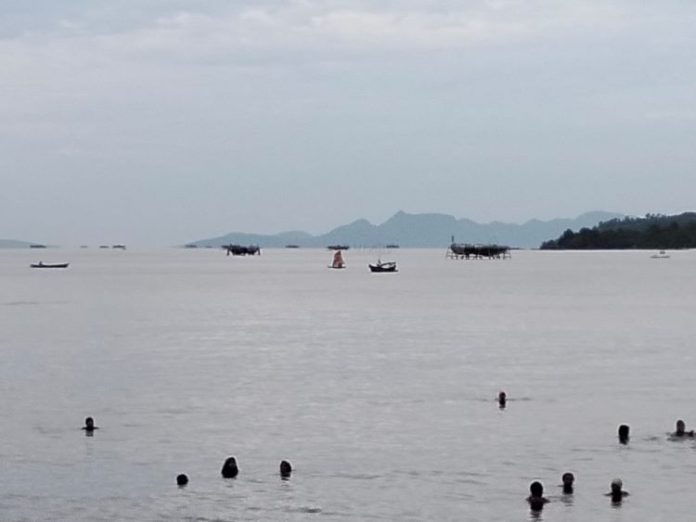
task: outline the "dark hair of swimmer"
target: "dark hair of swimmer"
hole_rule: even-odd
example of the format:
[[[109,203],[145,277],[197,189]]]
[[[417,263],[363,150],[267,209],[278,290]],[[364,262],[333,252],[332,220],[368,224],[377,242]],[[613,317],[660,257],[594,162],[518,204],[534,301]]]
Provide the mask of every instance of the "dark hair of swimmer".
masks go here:
[[[629,440],[629,433],[630,429],[628,425],[623,424],[619,426],[618,431],[618,435],[620,443],[625,444],[627,444]]]
[[[567,472],[562,475],[563,493],[568,494],[573,494],[573,489],[574,477],[573,473]]]
[[[89,432],[98,429],[95,425],[94,427],[94,421],[92,417],[89,417],[85,418],[85,425],[82,429]]]
[[[221,473],[224,478],[233,478],[237,476],[239,471],[235,457],[228,457],[225,461],[221,470]]]
[[[285,478],[289,478],[292,472],[292,467],[291,465],[288,461],[284,460],[280,462],[280,473],[281,477]]]
[[[543,486],[539,481],[535,481],[530,484],[530,493],[532,497],[539,497],[543,496]]]
[[[176,477],[177,485],[179,486],[183,486],[187,485],[189,480],[186,474],[180,474]]]
[[[500,407],[503,408],[506,406],[506,394],[504,391],[500,391],[498,395],[498,402]]]

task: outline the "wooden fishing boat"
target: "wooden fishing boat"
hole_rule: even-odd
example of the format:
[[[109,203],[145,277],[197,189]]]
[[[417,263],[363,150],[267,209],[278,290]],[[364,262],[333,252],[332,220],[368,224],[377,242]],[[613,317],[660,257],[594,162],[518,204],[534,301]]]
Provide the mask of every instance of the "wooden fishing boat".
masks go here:
[[[69,263],[65,263],[49,264],[41,262],[40,262],[36,264],[30,264],[31,268],[67,268],[69,265]]]
[[[396,262],[383,262],[379,261],[375,264],[370,264],[368,265],[371,272],[397,272],[397,266]]]

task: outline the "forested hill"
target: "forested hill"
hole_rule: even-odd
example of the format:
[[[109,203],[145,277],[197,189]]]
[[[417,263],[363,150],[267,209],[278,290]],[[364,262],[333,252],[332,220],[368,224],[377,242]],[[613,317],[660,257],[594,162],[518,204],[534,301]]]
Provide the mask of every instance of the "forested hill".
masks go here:
[[[628,217],[620,219],[613,219],[602,223],[592,228],[583,228],[576,232],[567,229],[558,239],[547,241],[541,245],[541,249],[665,249],[696,248],[696,213],[688,212],[672,216],[648,214],[643,218],[636,218]]]

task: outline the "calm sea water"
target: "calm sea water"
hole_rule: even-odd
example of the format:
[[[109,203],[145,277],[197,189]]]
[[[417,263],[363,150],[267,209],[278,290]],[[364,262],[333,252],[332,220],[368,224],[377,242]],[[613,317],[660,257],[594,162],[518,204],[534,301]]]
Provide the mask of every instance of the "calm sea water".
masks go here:
[[[695,428],[696,251],[673,252],[669,260],[650,259],[651,252],[514,252],[511,261],[456,261],[445,259],[443,250],[397,250],[381,257],[399,261],[398,274],[370,274],[366,266],[378,252],[349,250],[346,271],[327,270],[332,254],[321,250],[267,250],[258,258],[231,258],[216,250],[119,251],[93,250],[0,251],[0,516],[1,520],[458,521],[667,521],[692,519],[695,508],[696,441],[670,442],[665,437],[679,417]],[[531,480],[541,480],[551,501],[539,517],[532,516],[525,501]],[[632,495],[617,509],[603,495],[617,476]],[[237,480],[223,480],[218,470],[228,455],[237,456],[241,471]],[[567,470],[576,474],[576,493],[571,500],[560,498],[560,475]],[[28,265],[39,260],[72,262],[68,270],[31,270]],[[288,458],[296,468],[289,482],[278,479],[279,460]],[[620,423],[632,425],[630,445],[619,446],[615,431]],[[90,414],[101,429],[89,438],[79,429]],[[508,408],[499,411],[494,397],[501,388],[509,394]],[[192,482],[178,489],[174,477],[185,471]]]

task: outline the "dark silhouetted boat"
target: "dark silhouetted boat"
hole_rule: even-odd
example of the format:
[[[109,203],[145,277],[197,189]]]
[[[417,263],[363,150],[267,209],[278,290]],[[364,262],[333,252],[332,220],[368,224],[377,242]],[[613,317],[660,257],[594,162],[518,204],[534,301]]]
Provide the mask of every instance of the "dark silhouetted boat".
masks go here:
[[[54,268],[61,269],[69,267],[69,263],[63,263],[51,264],[40,262],[36,264],[30,264],[31,268]]]
[[[244,256],[248,255],[252,256],[261,254],[261,248],[257,245],[253,245],[245,246],[234,244],[230,244],[226,245],[222,245],[222,248],[226,250],[228,257],[229,255],[238,256]]]
[[[670,258],[670,254],[669,256],[664,250],[660,250],[658,254],[652,255],[651,258],[656,259],[666,259]]]
[[[329,245],[328,244],[327,249],[332,250],[349,250],[350,247],[348,245],[344,245],[336,244],[334,245]]]
[[[383,262],[379,261],[375,264],[370,264],[368,265],[371,272],[397,272],[397,266],[396,262]]]

